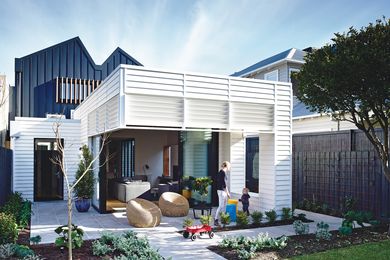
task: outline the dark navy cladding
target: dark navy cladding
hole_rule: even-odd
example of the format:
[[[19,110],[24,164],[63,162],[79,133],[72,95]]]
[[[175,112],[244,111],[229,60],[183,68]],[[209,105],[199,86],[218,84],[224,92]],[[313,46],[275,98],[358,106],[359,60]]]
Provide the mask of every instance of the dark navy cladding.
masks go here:
[[[31,54],[24,57],[15,59],[15,76],[16,92],[19,96],[16,99],[14,110],[16,116],[30,117],[35,116],[44,117],[46,113],[62,113],[65,105],[67,112],[74,108],[75,104],[67,104],[63,105],[55,103],[55,87],[53,81],[56,77],[63,77],[96,80],[103,80],[120,64],[126,64],[142,66],[143,65],[133,58],[120,48],[117,48],[106,60],[102,65],[96,65],[79,37],[71,39]]]
[[[55,80],[53,80],[41,85],[34,88],[34,112],[33,117],[46,117],[46,113],[57,114],[65,114],[66,118],[70,118],[70,111],[78,106],[78,104],[62,103],[56,103],[55,94],[56,96],[56,84]]]

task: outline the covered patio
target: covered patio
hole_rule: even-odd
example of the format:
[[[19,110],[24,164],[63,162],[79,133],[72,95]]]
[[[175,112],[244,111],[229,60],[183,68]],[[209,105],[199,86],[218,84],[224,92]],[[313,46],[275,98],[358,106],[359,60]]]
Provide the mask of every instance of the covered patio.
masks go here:
[[[108,163],[105,168],[95,172],[96,178],[100,180],[96,185],[93,205],[101,212],[106,212],[111,188],[108,182],[112,175],[123,178],[147,174],[151,187],[155,186],[156,178],[160,176],[171,177],[172,181],[179,181],[186,176],[198,177],[211,176],[216,172],[223,161],[230,161],[233,166],[228,180],[231,193],[236,198],[240,196],[243,188],[250,184],[253,188],[251,195],[253,208],[264,211],[274,209],[280,212],[282,207],[291,207],[291,84],[287,83],[204,74],[151,69],[136,66],[120,65],[105,80],[74,112],[74,118],[80,120],[81,128],[81,143],[87,143],[96,157],[102,142],[102,135],[107,134],[118,142],[117,146],[130,152],[120,152],[116,163]],[[257,140],[257,153],[252,155],[250,165],[252,175],[248,176],[248,160],[246,142],[248,138]],[[215,196],[216,192],[213,188],[210,194]],[[214,201],[211,195],[209,202]],[[96,162],[96,170],[100,164]]]

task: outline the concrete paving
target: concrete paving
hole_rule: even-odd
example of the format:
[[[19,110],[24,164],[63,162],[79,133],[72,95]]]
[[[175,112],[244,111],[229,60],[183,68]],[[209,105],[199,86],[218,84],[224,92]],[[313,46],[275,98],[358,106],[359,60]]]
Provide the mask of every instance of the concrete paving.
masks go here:
[[[158,249],[161,255],[167,258],[172,256],[172,259],[193,259],[197,257],[204,259],[225,259],[206,248],[211,245],[216,245],[221,241],[224,236],[233,236],[242,235],[252,237],[256,236],[260,233],[267,233],[272,237],[295,235],[292,225],[251,229],[246,229],[222,232],[217,232],[212,240],[206,235],[195,241],[188,239],[184,239],[182,235],[177,232],[183,229],[182,224],[185,217],[162,217],[160,226],[152,228],[134,228],[128,224],[125,212],[119,212],[108,214],[100,214],[92,208],[86,213],[79,213],[75,208],[73,212],[73,223],[81,227],[85,232],[84,239],[93,239],[98,238],[105,232],[121,233],[125,231],[133,230],[139,234],[148,238],[152,247]],[[33,214],[31,220],[31,237],[39,235],[43,238],[41,243],[53,243],[58,236],[53,230],[59,226],[67,223],[67,207],[65,201],[57,201],[53,202],[37,202],[33,203]],[[316,232],[316,223],[323,221],[329,225],[331,231],[339,228],[343,219],[334,217],[298,210],[295,213],[305,213],[307,218],[315,221],[309,224],[311,233]],[[191,209],[188,217],[194,218]],[[216,209],[214,207],[213,214]]]

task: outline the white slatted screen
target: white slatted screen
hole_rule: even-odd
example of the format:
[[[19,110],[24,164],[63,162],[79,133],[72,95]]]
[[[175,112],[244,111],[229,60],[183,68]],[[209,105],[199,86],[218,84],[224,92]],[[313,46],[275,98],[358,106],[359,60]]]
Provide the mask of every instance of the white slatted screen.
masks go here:
[[[186,126],[189,127],[219,128],[227,128],[228,124],[228,102],[226,101],[207,100],[201,99],[188,99],[186,104],[187,118]]]
[[[273,105],[266,105],[255,103],[233,102],[231,104],[231,122],[230,129],[244,129],[251,130],[249,129],[258,130],[266,130],[270,131],[273,129],[274,107]]]
[[[183,99],[174,97],[161,96],[143,95],[126,95],[126,125],[151,126],[180,127],[182,126],[183,122],[183,112],[184,108],[183,103]]]

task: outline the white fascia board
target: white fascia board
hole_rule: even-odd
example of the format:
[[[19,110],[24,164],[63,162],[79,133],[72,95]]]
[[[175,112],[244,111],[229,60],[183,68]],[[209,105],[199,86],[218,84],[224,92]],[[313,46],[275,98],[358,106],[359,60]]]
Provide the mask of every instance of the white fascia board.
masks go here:
[[[331,114],[317,113],[318,114],[314,114],[302,116],[293,117],[292,119],[295,120],[300,120],[304,119],[313,118],[324,116],[327,116],[331,117]]]

